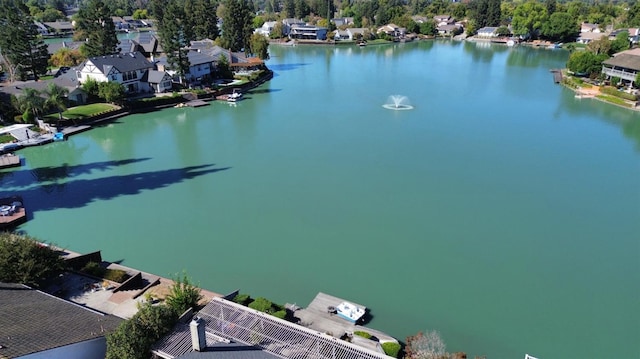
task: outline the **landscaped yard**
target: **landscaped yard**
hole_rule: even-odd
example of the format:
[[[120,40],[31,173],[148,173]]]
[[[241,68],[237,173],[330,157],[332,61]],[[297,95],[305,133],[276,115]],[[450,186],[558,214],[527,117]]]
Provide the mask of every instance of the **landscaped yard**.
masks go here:
[[[62,113],[63,118],[68,119],[82,119],[93,116],[97,114],[113,110],[118,108],[117,106],[109,104],[101,103],[92,104],[86,105],[70,108]],[[45,117],[55,120],[58,118],[58,114],[52,114]]]

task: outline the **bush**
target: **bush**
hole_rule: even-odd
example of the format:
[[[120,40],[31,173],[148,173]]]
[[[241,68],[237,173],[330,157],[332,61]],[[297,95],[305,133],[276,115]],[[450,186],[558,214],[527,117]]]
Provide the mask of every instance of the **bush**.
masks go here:
[[[372,335],[370,333],[363,331],[354,331],[353,334],[367,339],[371,339]]]
[[[173,309],[165,305],[154,306],[147,304],[142,306],[138,312],[129,320],[122,322],[115,331],[107,335],[107,350],[105,359],[136,359],[149,357],[149,352],[152,345],[164,335],[170,331],[177,321],[178,316]]]
[[[246,294],[238,294],[233,298],[233,302],[246,306],[252,301],[250,295]]]
[[[118,269],[106,269],[105,274],[104,272],[103,278],[112,281],[119,283],[122,283],[126,281],[126,280],[130,278],[130,276],[126,271]]]
[[[192,284],[186,273],[183,273],[182,278],[178,277],[174,279],[174,283],[170,288],[170,292],[165,299],[167,304],[177,313],[182,313],[191,308],[195,308],[203,297],[199,289]]]
[[[287,311],[285,310],[281,310],[274,312],[272,315],[276,317],[281,319],[285,319],[287,315]]]
[[[267,299],[262,297],[258,297],[252,302],[247,306],[252,309],[271,314],[272,310],[271,311],[272,303],[272,302]]]
[[[394,342],[386,342],[381,344],[381,346],[384,351],[386,355],[397,358],[399,353],[400,353],[401,347],[400,343]]]
[[[49,247],[39,243],[34,239],[30,237],[7,232],[0,232],[0,281],[4,282],[25,284],[36,287],[43,280],[65,269],[65,263],[56,251]]]
[[[106,272],[106,268],[102,267],[99,263],[95,262],[88,262],[80,271],[87,274],[97,277],[102,278]]]

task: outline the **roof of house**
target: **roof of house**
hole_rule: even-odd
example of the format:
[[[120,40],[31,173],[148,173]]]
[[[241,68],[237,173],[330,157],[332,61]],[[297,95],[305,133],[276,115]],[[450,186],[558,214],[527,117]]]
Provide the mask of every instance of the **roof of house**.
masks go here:
[[[175,358],[177,359],[274,359],[279,357],[262,350],[259,348],[238,343],[215,343],[205,351],[201,352],[191,352]]]
[[[498,28],[499,27],[484,27],[480,29],[479,28],[478,33],[484,32],[482,33],[491,33],[495,32]]]
[[[116,328],[122,320],[116,317],[99,313],[81,306],[19,284],[9,284],[0,282],[0,335],[0,358],[14,358],[101,337]]]
[[[73,24],[70,22],[62,21],[58,21],[56,22],[44,22],[44,26],[45,25],[56,30],[73,30]]]
[[[621,54],[604,61],[603,64],[638,71],[640,71],[640,56],[628,54]]]
[[[157,83],[155,84],[162,82],[165,76],[168,76],[166,72],[163,71],[151,70],[147,72],[147,82],[152,83]]]
[[[123,72],[148,69],[153,68],[153,64],[146,59],[140,52],[132,52],[126,53],[109,55],[94,57],[88,59],[105,74],[109,73],[110,68],[115,67],[118,71]]]
[[[603,37],[606,37],[607,35],[603,33],[587,32],[583,32],[582,34],[581,32],[578,38],[578,39],[585,40],[597,40]]]
[[[71,50],[77,50],[85,43],[81,41],[63,41],[61,42],[55,43],[51,43],[47,44],[47,49],[49,54],[53,54],[63,48],[67,48]]]
[[[139,51],[139,50],[141,46],[135,40],[129,39],[120,39],[118,45],[118,47],[122,53],[134,52]]]
[[[136,41],[142,47],[144,51],[148,53],[161,52],[163,51],[161,45],[156,36],[151,33],[147,32],[142,32],[137,36]]]
[[[77,78],[75,69],[71,69],[64,74],[53,79],[38,81],[23,82],[19,84],[10,86],[5,86],[1,88],[2,92],[13,95],[22,95],[24,88],[32,88],[41,91],[48,89],[50,83],[54,83],[57,85],[68,89],[70,93],[77,89],[83,90],[79,85]]]
[[[197,51],[189,51],[187,54],[190,66],[194,66],[212,63],[218,60],[219,56],[213,56],[206,51],[201,52]]]

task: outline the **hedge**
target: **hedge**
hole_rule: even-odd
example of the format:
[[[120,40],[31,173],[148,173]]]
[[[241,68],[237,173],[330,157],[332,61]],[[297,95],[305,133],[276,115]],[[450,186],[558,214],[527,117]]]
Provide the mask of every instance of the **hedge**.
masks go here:
[[[397,358],[399,354],[401,349],[401,345],[399,343],[395,342],[385,342],[381,344],[381,346],[384,351],[386,355],[391,356]]]
[[[353,334],[358,336],[363,337],[367,339],[371,339],[372,335],[370,333],[363,331],[354,331]]]
[[[601,88],[601,92],[602,92],[606,94],[624,99],[632,101],[636,101],[637,100],[637,96],[636,95],[621,91],[613,87],[607,86]]]

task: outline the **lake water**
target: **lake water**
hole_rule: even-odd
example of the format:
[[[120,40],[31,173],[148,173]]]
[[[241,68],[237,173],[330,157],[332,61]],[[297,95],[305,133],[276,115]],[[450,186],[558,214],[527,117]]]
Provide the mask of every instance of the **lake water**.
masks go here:
[[[449,350],[496,358],[521,358],[527,353],[542,358],[639,358],[640,314],[638,307],[640,275],[640,114],[591,100],[574,98],[573,93],[553,83],[549,69],[564,67],[567,52],[452,42],[424,42],[366,47],[271,47],[269,65],[275,72],[274,79],[251,92],[235,108],[219,101],[198,109],[172,109],[127,117],[63,142],[21,151],[27,166],[0,172],[1,195],[21,193],[33,217],[21,229],[36,237],[79,252],[101,251],[106,259],[168,277],[185,269],[199,285],[222,294],[236,289],[282,303],[308,304],[319,290],[369,306],[373,319],[369,325],[402,339],[421,330],[438,329]],[[414,109],[400,112],[382,108],[391,95],[405,95]]]

